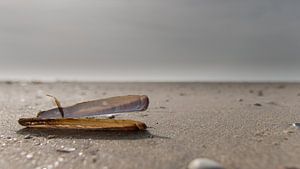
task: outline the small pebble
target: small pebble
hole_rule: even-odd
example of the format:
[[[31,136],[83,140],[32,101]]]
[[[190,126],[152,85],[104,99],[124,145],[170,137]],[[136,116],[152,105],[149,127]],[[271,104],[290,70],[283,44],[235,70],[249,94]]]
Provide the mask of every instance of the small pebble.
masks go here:
[[[258,96],[264,96],[264,94],[262,90],[259,90],[258,92]]]
[[[42,144],[39,140],[35,140],[34,143],[35,146],[38,146]]]
[[[93,163],[96,163],[97,162],[97,158],[95,157],[93,157],[92,160]]]
[[[48,134],[47,139],[51,139],[56,138],[56,135],[49,135]]]
[[[29,135],[25,135],[24,138],[25,139],[31,139],[32,137],[32,136],[28,134]]]
[[[189,169],[224,169],[224,167],[223,167],[218,163],[212,160],[204,158],[198,158],[196,159],[195,159],[189,163],[188,168]]]
[[[70,148],[62,146],[61,148],[56,150],[56,151],[61,152],[68,153],[72,152],[76,150],[75,148]]]
[[[28,159],[32,159],[33,158],[33,154],[31,153],[30,153],[26,155],[27,160]]]
[[[185,93],[181,93],[178,95],[182,96],[186,96],[186,94]]]
[[[292,125],[295,127],[300,128],[300,123],[293,123]]]
[[[259,103],[256,103],[253,105],[258,106],[263,106]]]

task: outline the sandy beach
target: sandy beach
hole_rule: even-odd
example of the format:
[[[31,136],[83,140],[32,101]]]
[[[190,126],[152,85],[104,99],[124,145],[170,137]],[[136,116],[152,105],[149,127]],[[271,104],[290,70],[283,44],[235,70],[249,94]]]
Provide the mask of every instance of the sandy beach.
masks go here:
[[[290,167],[300,167],[300,128],[292,127],[293,123],[300,122],[300,83],[294,83],[157,83],[101,83],[57,82],[53,83],[31,82],[0,82],[0,169],[18,169],[67,168],[78,169],[82,168],[99,169],[185,169],[192,160],[199,157],[212,159],[218,162],[228,169],[282,169]],[[69,106],[79,102],[121,95],[148,95],[150,99],[150,105],[147,111],[116,115],[116,119],[132,119],[142,121],[149,127],[146,131],[132,132],[37,130],[28,130],[18,124],[18,118],[35,117],[37,112],[55,107],[46,94],[50,94],[59,98],[63,106]],[[63,153],[61,149],[71,150]]]

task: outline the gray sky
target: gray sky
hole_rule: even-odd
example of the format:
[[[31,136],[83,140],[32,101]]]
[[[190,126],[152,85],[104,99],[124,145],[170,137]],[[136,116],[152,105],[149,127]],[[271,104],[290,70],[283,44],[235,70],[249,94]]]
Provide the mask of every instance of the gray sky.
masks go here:
[[[300,81],[300,0],[186,0],[57,0],[1,0],[0,8],[0,79],[42,79],[51,80],[55,79],[78,80],[113,80],[122,81],[126,80],[135,81],[183,81],[187,80],[198,81]]]

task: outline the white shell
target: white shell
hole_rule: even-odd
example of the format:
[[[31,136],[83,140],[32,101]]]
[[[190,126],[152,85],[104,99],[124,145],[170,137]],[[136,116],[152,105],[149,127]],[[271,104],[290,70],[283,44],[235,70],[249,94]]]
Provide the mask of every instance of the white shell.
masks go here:
[[[300,128],[300,123],[293,123],[292,125],[295,127]]]
[[[204,158],[198,158],[196,159],[195,159],[189,163],[188,168],[189,169],[224,169],[220,164],[212,160]]]

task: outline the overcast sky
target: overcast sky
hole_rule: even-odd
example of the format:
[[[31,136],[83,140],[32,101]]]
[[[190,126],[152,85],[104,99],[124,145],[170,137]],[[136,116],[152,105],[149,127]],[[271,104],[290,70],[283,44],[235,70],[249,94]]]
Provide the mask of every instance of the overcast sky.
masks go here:
[[[153,0],[0,0],[0,79],[50,79],[71,80],[162,81],[286,81],[300,81],[300,0]]]

